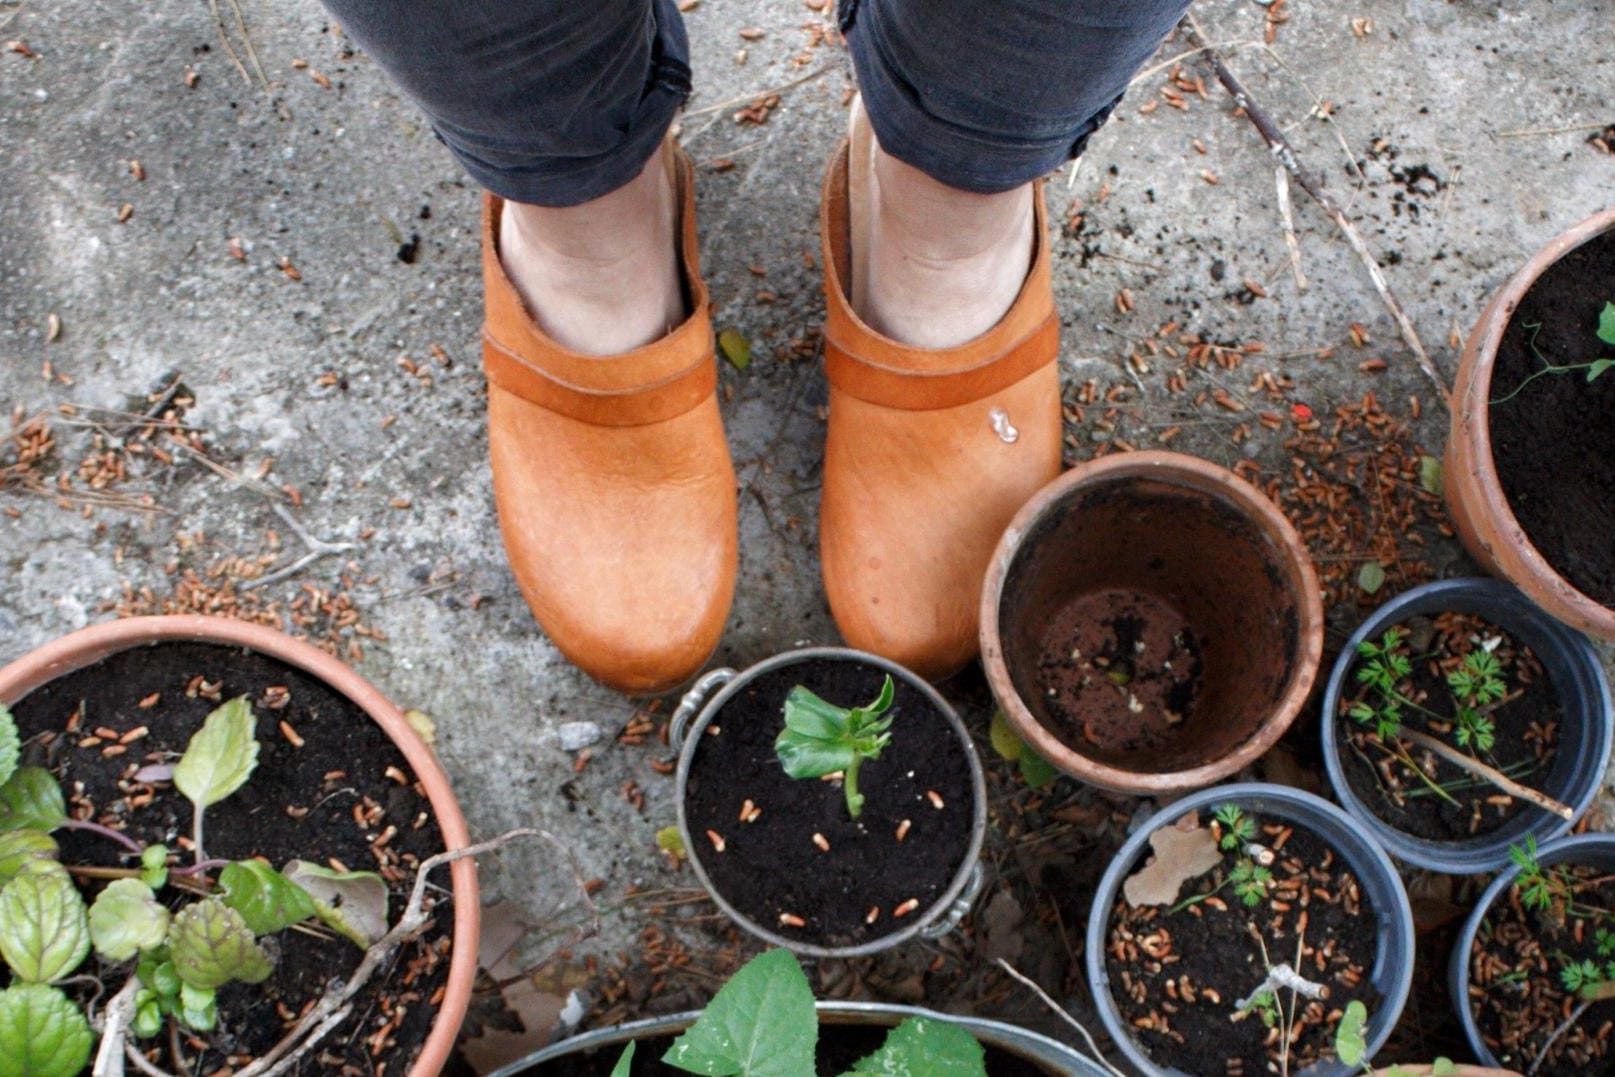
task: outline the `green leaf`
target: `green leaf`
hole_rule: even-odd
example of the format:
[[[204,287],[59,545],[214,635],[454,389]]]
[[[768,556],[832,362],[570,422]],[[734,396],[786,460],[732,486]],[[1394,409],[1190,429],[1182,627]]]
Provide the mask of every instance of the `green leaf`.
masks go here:
[[[222,899],[226,905],[241,913],[249,928],[257,935],[269,934],[316,915],[315,902],[303,887],[291,881],[268,865],[256,860],[246,860],[227,865],[220,874],[219,881],[224,892]]]
[[[880,1049],[858,1062],[845,1077],[856,1075],[880,1075],[884,1077],[986,1077],[984,1051],[975,1038],[958,1025],[931,1018],[911,1017],[892,1029]]]
[[[1609,369],[1615,366],[1615,359],[1606,358],[1594,361],[1589,365],[1586,377],[1586,382],[1592,382]]]
[[[688,855],[679,826],[675,824],[660,829],[656,832],[655,839],[658,848],[672,855],[679,860],[687,859]]]
[[[178,1015],[183,1023],[194,1031],[202,1032],[211,1031],[217,1024],[216,990],[209,988],[200,988],[182,982],[179,997]]]
[[[175,999],[179,994],[182,984],[171,960],[158,960],[157,956],[147,954],[142,956],[137,968],[137,977],[161,999]]]
[[[819,777],[847,770],[858,758],[855,748],[849,744],[840,744],[792,736],[791,730],[784,730],[776,741],[776,755],[787,774],[798,779]]]
[[[0,787],[8,782],[18,765],[21,753],[21,745],[20,736],[14,718],[8,708],[0,703]]]
[[[149,1038],[157,1035],[162,1029],[163,1012],[161,1002],[154,992],[143,988],[136,994],[136,1013],[131,1025],[132,1031],[137,1038]]]
[[[272,972],[271,963],[241,915],[215,897],[187,905],[173,917],[168,943],[174,967],[183,983],[203,989],[212,989],[233,981],[260,983]]]
[[[1600,314],[1597,335],[1599,339],[1608,344],[1615,345],[1615,302],[1606,302]]]
[[[49,834],[39,830],[14,830],[0,832],[0,886],[4,886],[20,873],[26,865],[38,860],[54,860],[58,855],[58,845]]]
[[[161,889],[167,882],[167,863],[168,849],[166,845],[155,844],[146,847],[141,854],[141,880],[154,891]]]
[[[635,1053],[636,1045],[635,1041],[629,1041],[612,1070],[611,1077],[630,1077],[633,1058]]]
[[[1449,1058],[1442,1056],[1433,1061],[1431,1069],[1431,1077],[1451,1077],[1458,1072],[1458,1066]]]
[[[313,901],[316,915],[326,924],[344,935],[362,948],[367,948],[387,933],[388,891],[385,881],[378,874],[367,872],[338,872],[306,861],[292,860],[285,865],[284,874],[287,879],[305,890]]]
[[[1058,777],[1060,772],[1051,764],[1029,746],[1025,746],[1020,757],[1020,773],[1027,786],[1034,789],[1042,788]]]
[[[1422,455],[1419,461],[1419,481],[1422,488],[1433,495],[1441,496],[1443,491],[1443,465],[1439,458],[1428,455]]]
[[[94,1038],[87,1020],[75,1004],[59,989],[39,984],[16,984],[0,992],[0,1077],[75,1077],[89,1060]]]
[[[1367,561],[1361,568],[1358,575],[1358,585],[1366,594],[1373,595],[1383,586],[1386,580],[1386,573],[1384,568],[1378,561]]]
[[[250,776],[256,765],[259,749],[254,733],[256,724],[250,703],[246,697],[239,697],[223,704],[208,715],[202,727],[191,739],[183,756],[175,768],[174,785],[196,805],[205,808],[225,798],[240,788]]]
[[[139,879],[123,878],[109,883],[96,898],[88,912],[90,937],[96,952],[108,960],[118,962],[127,960],[137,953],[156,949],[165,942],[171,918],[168,909],[156,901],[152,889]]]
[[[744,335],[734,328],[724,330],[718,334],[717,343],[724,356],[737,371],[744,371],[749,367],[752,356],[751,344]]]
[[[27,828],[50,831],[60,826],[67,818],[65,801],[58,782],[49,770],[38,767],[22,767],[16,770],[4,786],[0,786],[0,831]]]
[[[757,956],[736,972],[708,1005],[695,1025],[680,1036],[661,1058],[665,1064],[708,1077],[804,1077],[815,1072],[814,1049],[817,1036],[817,1020],[811,988],[795,957],[788,951],[774,949]]]
[[[1365,1028],[1368,1014],[1366,1007],[1359,999],[1348,1003],[1345,1012],[1337,1026],[1335,1036],[1335,1049],[1340,1062],[1351,1068],[1356,1068],[1364,1059],[1366,1051]]]
[[[84,902],[68,872],[53,860],[34,860],[0,890],[0,953],[18,981],[30,983],[49,983],[71,974],[90,952],[90,938]]]
[[[989,726],[989,739],[995,751],[1001,758],[1011,761],[1019,760],[1022,756],[1023,742],[1001,709],[995,709]]]

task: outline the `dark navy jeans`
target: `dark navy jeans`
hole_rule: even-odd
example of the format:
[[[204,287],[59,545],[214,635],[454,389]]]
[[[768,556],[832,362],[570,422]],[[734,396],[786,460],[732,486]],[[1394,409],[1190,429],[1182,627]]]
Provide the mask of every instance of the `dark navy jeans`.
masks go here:
[[[430,118],[438,134],[474,179],[502,198],[545,206],[573,206],[612,191],[637,175],[662,139],[691,88],[686,34],[674,0],[323,0],[334,16]],[[987,194],[1013,189],[1073,158],[1116,105],[1129,80],[1179,19],[1190,0],[840,0],[840,18],[873,127],[883,149],[949,186]]]

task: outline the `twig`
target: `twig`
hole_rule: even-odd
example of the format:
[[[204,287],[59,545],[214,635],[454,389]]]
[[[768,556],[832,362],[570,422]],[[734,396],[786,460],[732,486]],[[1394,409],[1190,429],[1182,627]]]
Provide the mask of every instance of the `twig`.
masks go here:
[[[335,542],[319,539],[306,530],[282,504],[276,503],[272,508],[308,548],[308,552],[290,564],[276,571],[243,584],[241,589],[245,591],[271,585],[293,576],[321,558],[357,548],[357,544],[352,542]]]
[[[124,1056],[135,1063],[136,1067],[149,1077],[175,1077],[177,1076],[152,1064],[138,1049],[134,1044],[124,1041]]]
[[[1520,137],[1569,133],[1600,129],[1609,125],[1605,123],[1588,123],[1557,127],[1545,127],[1521,129],[1499,132],[1496,137]]]
[[[1527,1072],[1527,1077],[1534,1077],[1554,1043],[1580,1019],[1595,1000],[1584,1000],[1553,1032],[1533,1060]]]
[[[22,3],[2,21],[0,21],[0,30],[4,30],[13,21],[20,16],[27,6],[26,0]]]
[[[1259,995],[1282,989],[1287,989],[1313,1000],[1321,998],[1325,989],[1325,985],[1310,981],[1301,976],[1289,963],[1282,962],[1267,969],[1267,977],[1248,995],[1236,1003],[1236,1010],[1249,1010]]]
[[[270,92],[271,88],[269,82],[259,61],[245,23],[243,14],[238,0],[229,0],[234,12],[237,26],[250,61],[262,84],[265,91]]]
[[[1006,959],[998,958],[995,962],[1013,978],[1033,991],[1050,1010],[1073,1027],[1081,1034],[1099,1065],[1116,1077],[1127,1077],[1124,1073],[1109,1063],[1100,1051],[1087,1029],[1074,1018],[1036,983],[1018,971]]]
[[[782,94],[829,72],[833,65],[827,63],[814,71],[781,85],[756,91],[715,103],[698,109],[688,110],[683,113],[682,119],[686,120],[694,117],[722,111],[735,106],[748,104],[755,100],[777,94]]]
[[[1300,259],[1300,250],[1293,219],[1290,194],[1290,181],[1288,172],[1281,163],[1275,167],[1275,178],[1277,202],[1283,229],[1284,239],[1298,292],[1305,292],[1309,286]]]
[[[230,59],[233,63],[245,82],[250,86],[252,82],[251,78],[233,46],[229,40],[218,5],[218,0],[208,0],[221,43]]]
[[[257,481],[244,476],[200,451],[179,437],[171,437],[166,444],[181,450],[218,475],[259,495],[273,502],[285,501],[285,496],[282,492]]]
[[[1519,784],[1500,771],[1450,746],[1436,738],[1404,726],[1397,731],[1396,736],[1434,753],[1474,775],[1482,778],[1511,795],[1521,798],[1568,821],[1575,819],[1573,809],[1541,792]]]
[[[1450,391],[1445,380],[1433,364],[1408,316],[1386,281],[1382,268],[1358,230],[1335,200],[1322,187],[1319,177],[1303,168],[1293,146],[1270,114],[1254,101],[1250,93],[1211,47],[1203,46],[1205,55],[1218,79],[1257,129],[1277,160],[1335,222],[1362,263],[1382,301],[1396,323],[1404,341],[1412,351],[1422,371],[1436,388],[1442,401],[1450,408]],[[1184,15],[1192,39],[1202,42],[1206,40],[1193,13]]]
[[[125,1071],[123,1054],[118,1047],[124,1042],[124,1030],[133,1020],[136,996],[142,985],[137,976],[131,976],[108,1004],[99,1023],[101,1039],[92,1070],[92,1077],[122,1077]]]

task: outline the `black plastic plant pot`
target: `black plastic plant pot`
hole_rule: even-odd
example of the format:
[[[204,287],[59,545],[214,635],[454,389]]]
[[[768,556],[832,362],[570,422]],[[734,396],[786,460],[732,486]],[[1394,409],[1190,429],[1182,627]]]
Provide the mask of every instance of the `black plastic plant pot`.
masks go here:
[[[985,1048],[988,1077],[1111,1077],[1111,1072],[1054,1039],[1008,1024],[974,1017],[939,1014],[920,1008],[879,1003],[818,1001],[817,1007],[823,1040],[847,1038],[854,1057],[861,1057],[877,1048],[886,1031],[912,1016],[952,1022],[970,1032]],[[632,1040],[642,1045],[637,1056],[656,1057],[645,1049],[661,1041],[669,1041],[694,1023],[699,1014],[693,1012],[648,1019],[583,1034],[549,1046],[495,1072],[488,1077],[544,1077],[551,1075],[608,1074],[624,1046]],[[831,1072],[842,1072],[850,1066],[841,1065]]]
[[[1507,583],[1486,578],[1463,578],[1432,582],[1409,591],[1378,608],[1349,639],[1333,667],[1324,697],[1321,730],[1326,768],[1334,794],[1348,813],[1393,856],[1416,867],[1457,874],[1492,872],[1509,863],[1509,846],[1521,843],[1528,834],[1541,843],[1566,834],[1596,795],[1611,748],[1612,725],[1610,688],[1597,653],[1588,637],[1545,614],[1523,593]],[[1573,810],[1572,820],[1522,800],[1518,811],[1495,829],[1458,840],[1439,840],[1410,833],[1381,818],[1349,782],[1340,745],[1341,723],[1352,721],[1340,714],[1343,695],[1353,690],[1360,642],[1379,639],[1387,629],[1420,617],[1431,617],[1450,612],[1480,616],[1532,651],[1541,664],[1558,704],[1557,747],[1548,768],[1520,780]]]
[[[1480,1063],[1486,1066],[1525,1072],[1533,1058],[1517,1059],[1507,1063],[1500,1061],[1483,1036],[1472,1005],[1472,993],[1485,989],[1473,986],[1471,954],[1475,943],[1486,924],[1493,905],[1513,886],[1522,869],[1512,864],[1509,869],[1496,876],[1478,898],[1457,939],[1449,962],[1448,985],[1450,996],[1471,1049]],[[1545,868],[1560,864],[1574,864],[1606,874],[1615,873],[1615,835],[1588,834],[1562,838],[1538,847],[1537,862]],[[1507,990],[1518,990],[1518,1006],[1524,1010],[1529,984],[1518,983]],[[1557,978],[1558,972],[1550,964],[1549,975]]]
[[[724,668],[704,675],[683,699],[671,722],[671,741],[679,755],[676,776],[679,826],[690,863],[718,906],[740,926],[770,944],[806,955],[848,957],[881,951],[918,935],[934,939],[952,930],[968,911],[981,887],[980,851],[985,829],[985,781],[969,735],[950,705],[924,680],[895,663],[861,651],[814,647],[780,654],[740,672]],[[857,775],[864,806],[854,820],[840,779],[791,779],[775,755],[775,739],[783,728],[783,704],[792,687],[802,685],[832,704],[850,709],[876,700],[888,675],[895,687],[889,743]]]
[[[1359,978],[1378,999],[1370,1004],[1365,1036],[1369,1057],[1386,1041],[1410,993],[1413,970],[1414,928],[1408,897],[1389,857],[1342,810],[1316,796],[1286,787],[1260,783],[1241,783],[1209,788],[1176,801],[1147,820],[1118,851],[1102,878],[1090,910],[1086,938],[1085,971],[1101,1023],[1134,1068],[1150,1077],[1187,1077],[1183,1071],[1155,1060],[1136,1036],[1133,1025],[1125,1018],[1114,992],[1126,989],[1121,981],[1113,982],[1107,966],[1112,920],[1127,879],[1149,860],[1151,836],[1196,812],[1208,823],[1216,809],[1229,804],[1268,824],[1281,824],[1293,832],[1305,831],[1335,855],[1358,883],[1361,902],[1371,909],[1376,951]],[[1357,1071],[1327,1057],[1300,1071],[1308,1077],[1344,1077]],[[1170,952],[1187,964],[1181,940],[1172,939]],[[1234,1014],[1237,1000],[1219,996],[1216,1004]],[[1327,1009],[1345,1005],[1339,996],[1322,1002]],[[1338,992],[1341,981],[1332,970],[1327,985]],[[1206,1006],[1201,983],[1192,1005]],[[1216,1072],[1203,1077],[1223,1077],[1223,1061],[1219,1059]],[[1259,972],[1248,986],[1253,993],[1261,984]],[[1296,910],[1288,910],[1293,931],[1299,918]],[[1314,969],[1310,956],[1301,963],[1304,972]],[[1259,831],[1260,841],[1280,842]],[[1237,899],[1228,891],[1226,900],[1231,907]],[[1181,1012],[1186,1005],[1172,1003]]]

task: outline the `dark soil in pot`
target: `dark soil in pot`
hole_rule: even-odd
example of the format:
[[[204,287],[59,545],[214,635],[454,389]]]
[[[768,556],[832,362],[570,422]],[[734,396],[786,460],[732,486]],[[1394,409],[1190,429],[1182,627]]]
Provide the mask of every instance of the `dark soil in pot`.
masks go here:
[[[822,1025],[816,1053],[816,1071],[822,1077],[833,1077],[850,1071],[857,1062],[878,1049],[889,1032],[885,1027],[844,1025]],[[614,1046],[568,1056],[530,1067],[522,1072],[529,1077],[608,1077],[624,1047]],[[660,1059],[676,1038],[672,1036],[659,1036],[638,1040],[630,1077],[688,1077],[688,1071],[661,1064]],[[987,1077],[1049,1077],[1045,1069],[996,1048],[984,1045]]]
[[[1496,625],[1472,614],[1448,613],[1433,618],[1415,617],[1396,626],[1404,638],[1398,651],[1410,659],[1413,671],[1401,694],[1451,720],[1457,709],[1445,677],[1485,642],[1497,641],[1491,652],[1498,662],[1508,693],[1494,710],[1479,708],[1492,725],[1494,741],[1489,749],[1459,743],[1456,721],[1441,722],[1404,704],[1401,717],[1407,725],[1471,754],[1525,786],[1535,788],[1551,770],[1557,748],[1561,706],[1537,656]],[[1373,724],[1354,720],[1349,713],[1358,702],[1373,705],[1381,697],[1355,679],[1365,662],[1359,656],[1349,691],[1343,692],[1334,729],[1344,773],[1355,796],[1378,817],[1403,832],[1431,840],[1461,840],[1496,831],[1530,805],[1469,772],[1403,738],[1380,739]],[[1420,764],[1424,779],[1406,764],[1409,759]]]
[[[1588,384],[1583,370],[1537,377],[1510,400],[1502,400],[1548,363],[1565,366],[1615,355],[1615,350],[1595,336],[1604,302],[1615,301],[1615,234],[1605,233],[1574,249],[1546,270],[1523,297],[1499,344],[1490,384],[1489,430],[1495,466],[1508,504],[1533,546],[1575,587],[1604,606],[1615,606],[1615,472],[1608,464],[1615,456],[1615,370]]]
[[[1065,741],[1116,752],[1146,751],[1170,745],[1200,692],[1203,669],[1201,641],[1178,608],[1152,595],[1128,590],[1081,594],[1060,608],[1043,635],[1037,677],[1056,733]]]
[[[1288,1072],[1294,1074],[1333,1052],[1334,1026],[1348,1001],[1361,1000],[1372,1012],[1380,999],[1370,980],[1379,945],[1376,912],[1342,858],[1310,829],[1243,814],[1257,829],[1249,840],[1273,852],[1263,896],[1249,906],[1238,895],[1235,880],[1240,860],[1260,867],[1240,849],[1224,852],[1218,866],[1184,883],[1176,905],[1131,905],[1121,896],[1111,914],[1106,969],[1116,1004],[1136,1040],[1157,1064],[1190,1073],[1253,1077],[1280,1072],[1282,1026],[1300,1024],[1300,1032],[1290,1046]],[[1280,989],[1276,996],[1286,1016],[1270,1028],[1257,1008],[1235,1020],[1239,1003],[1266,980],[1268,967],[1288,962],[1306,980],[1326,986],[1327,996],[1314,1002],[1296,998],[1291,1017],[1292,992]]]
[[[970,846],[974,809],[970,762],[951,725],[919,691],[897,677],[890,745],[860,769],[859,788],[867,798],[859,819],[850,819],[840,782],[790,779],[778,762],[773,742],[783,726],[782,705],[791,688],[800,683],[833,704],[849,707],[870,703],[880,693],[885,671],[847,661],[813,659],[764,672],[731,697],[706,729],[689,768],[684,811],[696,854],[716,890],[739,912],[761,926],[807,943],[830,947],[855,947],[907,926],[904,918],[922,915],[948,890]],[[740,821],[747,800],[757,809],[749,823]],[[721,853],[711,835],[722,838]]]
[[[1615,1037],[1615,1000],[1595,1001],[1578,1015],[1582,999],[1566,987],[1562,977],[1564,969],[1588,961],[1607,976],[1612,952],[1600,949],[1597,920],[1564,910],[1562,903],[1543,911],[1529,910],[1521,899],[1521,884],[1516,882],[1493,904],[1470,950],[1470,1004],[1485,1044],[1503,1066],[1521,1073],[1532,1071],[1540,1077],[1567,1075],[1594,1077],[1615,1072],[1611,1047]],[[1615,930],[1615,875],[1562,862],[1543,869],[1551,874],[1563,869],[1576,886],[1575,902],[1605,911],[1604,930]],[[1559,1032],[1538,1069],[1535,1064],[1554,1033]]]
[[[261,749],[257,769],[243,788],[207,810],[206,843],[210,858],[263,858],[279,869],[291,858],[382,873],[390,884],[389,920],[403,912],[419,861],[444,849],[436,822],[401,753],[364,711],[321,682],[273,658],[236,648],[198,642],[133,648],[61,677],[29,694],[13,708],[31,763],[50,767],[69,794],[69,812],[121,830],[141,843],[165,843],[187,862],[192,806],[169,782],[147,783],[133,780],[140,767],[174,761],[218,702],[244,695],[253,701]],[[389,1059],[387,1073],[401,1074],[430,1030],[448,970],[452,928],[452,899],[443,891],[435,904],[436,923],[355,999],[354,1016],[299,1062],[296,1074],[377,1073],[379,1059]],[[328,941],[288,931],[270,937],[281,949],[273,975],[261,985],[230,984],[218,991],[219,1029],[183,1037],[184,1066],[168,1057],[167,1036],[159,1036],[159,1065],[176,1072],[210,1073],[257,1056],[275,1044],[292,1021],[323,992],[329,980],[349,975],[362,956],[355,944],[339,938]],[[121,846],[95,834],[60,829],[56,834],[64,865],[121,865]],[[103,997],[120,987],[125,971],[109,969]],[[82,880],[87,900],[93,900],[96,885]]]

